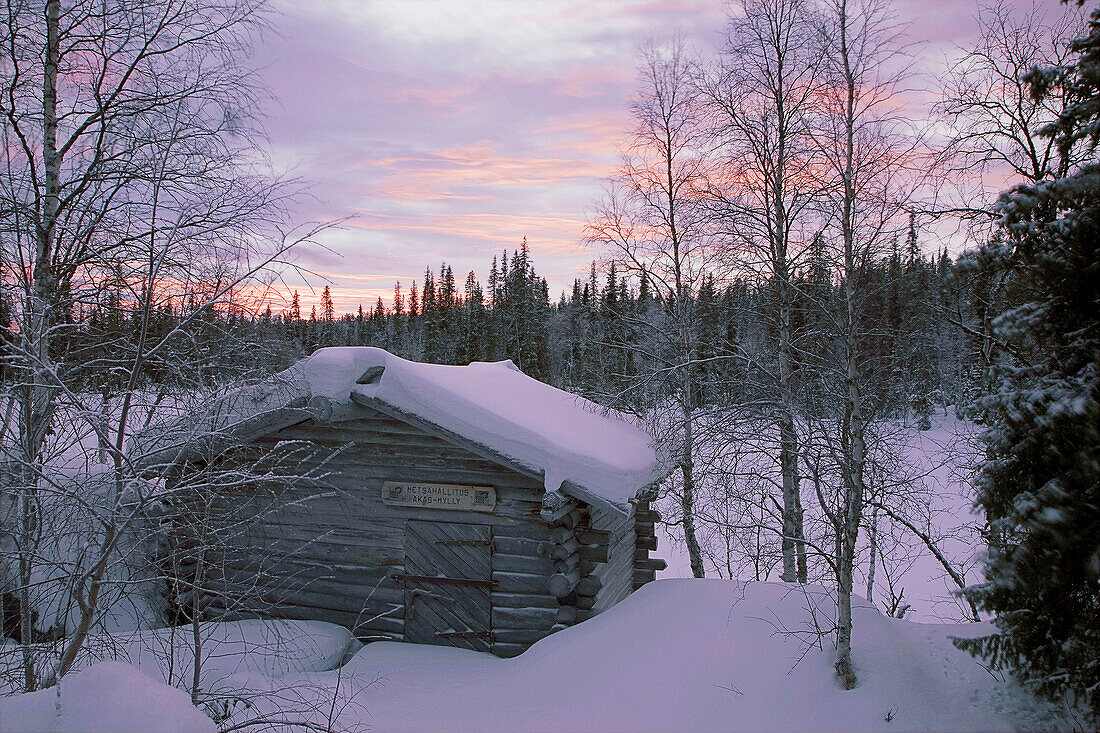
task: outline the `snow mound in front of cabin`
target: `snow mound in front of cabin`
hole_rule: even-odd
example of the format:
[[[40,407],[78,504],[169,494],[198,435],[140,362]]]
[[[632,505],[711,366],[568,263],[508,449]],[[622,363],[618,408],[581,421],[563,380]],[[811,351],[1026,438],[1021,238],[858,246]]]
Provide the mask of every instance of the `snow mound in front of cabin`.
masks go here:
[[[339,671],[282,680],[318,691],[317,710],[331,710],[333,698],[347,710],[337,723],[348,728],[360,722],[385,731],[714,731],[1012,731],[1012,725],[998,710],[1004,709],[1004,687],[965,653],[951,646],[950,636],[985,632],[984,625],[922,625],[886,617],[863,601],[854,608],[854,657],[860,684],[846,692],[837,684],[829,629],[836,607],[822,588],[779,584],[686,579],[653,582],[597,617],[544,639],[514,660],[450,648],[383,642],[365,646]],[[260,698],[230,721],[236,723],[274,712],[278,703]]]
[[[358,644],[349,630],[328,622],[284,619],[249,619],[227,622],[203,622],[199,624],[202,655],[200,687],[210,692],[233,682],[226,682],[236,675],[258,675],[272,678],[331,669],[339,664],[348,648]],[[150,676],[174,684],[189,683],[193,673],[194,647],[193,630],[189,625],[91,638],[86,645],[87,654],[111,655],[129,662]]]
[[[57,687],[12,697],[0,698],[0,720],[5,731],[67,733],[132,733],[137,730],[152,733],[212,733],[217,730],[213,721],[193,706],[187,693],[152,679],[128,664],[112,661],[104,661],[79,672],[64,676]]]
[[[209,718],[191,706],[187,692],[193,682],[194,666],[193,627],[183,626],[88,637],[77,660],[75,670],[61,679],[61,717],[56,712],[57,689],[0,698],[0,731],[163,731],[215,730]],[[346,628],[318,621],[256,619],[226,622],[204,622],[199,624],[202,654],[199,682],[203,704],[212,715],[246,707],[255,695],[280,700],[280,713],[291,717],[296,711],[292,702],[300,683],[284,684],[282,678],[314,674],[335,668],[361,645]],[[0,647],[0,665],[5,680],[20,679],[21,647],[11,644]],[[45,645],[38,645],[40,668],[50,668],[57,661]],[[149,722],[144,716],[159,715],[163,706],[165,718]],[[308,684],[303,687],[307,698],[313,693]]]
[[[547,491],[557,491],[565,481],[576,484],[615,504],[625,504],[641,489],[664,476],[650,436],[634,419],[524,375],[511,361],[452,366],[411,362],[374,347],[334,347],[317,350],[300,368],[313,396],[340,402],[347,401],[351,392],[376,400],[434,424],[542,474]],[[371,366],[386,369],[376,384],[356,384],[358,380]]]
[[[317,672],[332,669],[339,665],[350,649],[357,649],[359,644],[348,629],[326,622],[283,619],[252,619],[224,622],[203,622],[198,625],[202,658],[199,683],[201,689],[210,694],[231,693],[256,678],[277,679],[287,675]],[[194,659],[194,628],[183,626],[89,635],[77,657],[75,670],[88,668],[104,660],[114,660],[128,663],[153,679],[178,687],[187,687],[192,683]],[[10,644],[0,647],[0,678],[9,681],[21,680],[22,647]],[[40,668],[51,669],[58,661],[61,646],[41,644],[34,646]],[[0,689],[0,693],[11,693],[13,689]]]

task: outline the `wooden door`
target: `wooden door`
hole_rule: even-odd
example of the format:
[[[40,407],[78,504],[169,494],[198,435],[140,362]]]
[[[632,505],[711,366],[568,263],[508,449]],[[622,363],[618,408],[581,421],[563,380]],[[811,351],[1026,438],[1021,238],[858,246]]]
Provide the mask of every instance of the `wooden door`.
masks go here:
[[[491,526],[409,520],[406,525],[405,548],[405,573],[399,577],[405,584],[405,641],[453,646],[488,652],[491,642]]]

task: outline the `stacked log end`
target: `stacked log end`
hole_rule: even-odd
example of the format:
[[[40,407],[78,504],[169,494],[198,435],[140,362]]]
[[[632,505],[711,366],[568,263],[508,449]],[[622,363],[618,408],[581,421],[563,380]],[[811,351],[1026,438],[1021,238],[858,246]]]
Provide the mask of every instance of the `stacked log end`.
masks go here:
[[[575,502],[570,501],[543,510],[541,517],[551,525],[550,537],[551,541],[550,556],[554,564],[555,574],[549,578],[549,589],[559,603],[552,632],[566,628],[588,617],[588,611],[594,607],[602,582],[593,572],[598,563],[606,562],[608,554],[607,534],[590,529],[590,518],[587,508]]]
[[[655,579],[656,571],[666,568],[666,562],[662,559],[650,558],[649,552],[657,549],[658,542],[655,529],[656,524],[660,517],[657,511],[652,509],[648,500],[640,500],[635,503],[635,531],[636,539],[634,560],[633,587],[636,590],[645,584]]]
[[[579,570],[581,576],[574,590],[577,608],[581,611],[589,611],[595,606],[597,597],[602,587],[603,581],[595,572],[597,565],[608,562],[609,552],[609,536],[607,532],[591,529],[587,522],[583,527],[579,527],[577,532],[580,559]],[[578,621],[588,617],[582,613],[578,613]]]

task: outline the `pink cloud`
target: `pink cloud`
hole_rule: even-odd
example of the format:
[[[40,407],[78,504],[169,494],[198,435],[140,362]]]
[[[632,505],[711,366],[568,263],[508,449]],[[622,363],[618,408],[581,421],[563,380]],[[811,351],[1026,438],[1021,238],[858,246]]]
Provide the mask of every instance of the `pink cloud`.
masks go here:
[[[284,14],[275,20],[280,37],[265,45],[261,62],[278,100],[267,125],[277,160],[314,184],[312,198],[301,201],[301,218],[331,219],[359,213],[344,230],[320,237],[332,251],[317,249],[302,253],[303,263],[317,268],[317,299],[325,277],[331,278],[338,309],[352,310],[361,298],[366,307],[380,295],[389,304],[394,281],[421,277],[424,266],[446,260],[458,271],[476,270],[482,277],[492,256],[529,238],[538,270],[548,276],[555,292],[583,274],[595,253],[578,244],[586,213],[602,193],[603,179],[614,171],[631,121],[627,106],[636,84],[637,46],[648,38],[664,39],[680,28],[692,44],[710,51],[720,42],[727,5],[719,0],[562,0],[552,3],[483,3],[449,0],[432,10],[429,3],[367,3],[333,0],[333,7],[279,0]],[[926,42],[915,63],[929,69],[953,42],[966,45],[972,37],[975,4],[964,0],[896,0],[899,18],[913,20],[909,37]],[[922,114],[924,100],[906,100],[899,112]]]
[[[562,152],[573,153],[572,157],[540,157],[533,155],[505,155],[496,153],[492,142],[482,141],[450,149],[371,160],[374,178],[365,184],[364,195],[374,199],[394,199],[402,201],[430,201],[442,199],[457,199],[465,201],[484,201],[493,197],[489,189],[499,187],[534,187],[562,185],[579,178],[599,178],[607,174],[606,166],[576,155],[574,150]]]
[[[540,254],[573,250],[585,223],[583,217],[566,213],[533,216],[525,215],[484,213],[438,214],[408,219],[380,213],[366,212],[351,222],[351,226],[362,230],[389,232],[411,232],[429,234],[445,234],[449,236],[466,238],[493,244],[494,249],[501,247],[516,247],[525,236]]]

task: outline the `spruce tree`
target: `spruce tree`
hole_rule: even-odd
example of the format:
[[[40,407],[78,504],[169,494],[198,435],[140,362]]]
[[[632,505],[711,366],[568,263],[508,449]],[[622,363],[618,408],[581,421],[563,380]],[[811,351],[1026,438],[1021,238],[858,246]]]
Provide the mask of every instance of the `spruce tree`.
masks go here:
[[[978,501],[987,514],[989,550],[985,583],[966,590],[970,599],[995,616],[996,634],[956,644],[1005,667],[1052,699],[1071,693],[1100,712],[1100,357],[1100,170],[1095,155],[1100,126],[1100,7],[1092,12],[1086,37],[1075,42],[1076,61],[1061,67],[1033,72],[1029,78],[1037,96],[1058,88],[1074,101],[1044,133],[1054,136],[1064,161],[1085,148],[1087,162],[1065,176],[1018,186],[1002,197],[1002,239],[987,245],[982,262],[1009,280],[1011,303],[994,321],[995,336],[1007,354],[993,373],[996,389],[977,405],[988,426],[984,436],[988,453],[978,485]]]
[[[458,352],[458,363],[467,364],[473,361],[481,361],[486,359],[485,347],[488,324],[488,316],[486,311],[482,286],[477,280],[474,271],[469,271],[465,285],[465,316],[462,339],[460,344],[461,348]]]
[[[704,280],[696,296],[695,340],[697,344],[698,376],[696,387],[697,392],[693,400],[693,407],[698,408],[713,402],[716,378],[715,374],[717,367],[715,359],[721,352],[719,331],[720,327],[720,312],[717,298],[715,281],[712,274]]]
[[[405,312],[405,300],[403,295],[400,281],[396,281],[394,292],[393,310],[389,318],[390,325],[388,329],[389,339],[389,350],[396,355],[404,357],[408,355],[406,339],[407,323]]]
[[[452,267],[447,264],[441,279],[441,301],[443,308],[441,323],[441,362],[453,365],[469,362],[458,359],[459,344],[463,337],[463,316],[457,293],[457,289]]]
[[[430,268],[426,268],[422,294],[421,310],[423,327],[423,360],[430,363],[438,362],[439,347],[438,338],[438,307],[435,282]]]
[[[293,294],[290,308],[287,315],[289,319],[296,322],[301,319],[300,303],[298,291],[296,289]]]
[[[327,322],[331,322],[335,320],[335,307],[331,296],[330,287],[326,285],[324,288],[321,298],[322,319]]]

